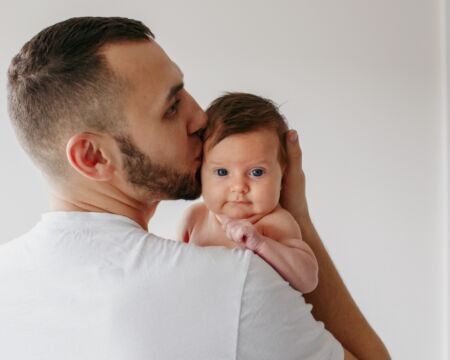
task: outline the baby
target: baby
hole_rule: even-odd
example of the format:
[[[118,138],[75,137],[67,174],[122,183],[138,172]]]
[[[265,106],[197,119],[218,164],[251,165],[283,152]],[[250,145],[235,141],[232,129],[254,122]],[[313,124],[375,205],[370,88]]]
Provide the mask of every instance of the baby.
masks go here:
[[[201,173],[203,202],[192,205],[188,210],[182,222],[180,240],[202,246],[224,246],[229,248],[238,247],[250,249],[266,261],[294,288],[303,293],[311,292],[316,288],[318,281],[318,265],[314,254],[310,248],[302,239],[300,228],[290,213],[280,207],[279,200],[283,174],[287,160],[285,137],[288,127],[278,109],[271,101],[254,95],[242,93],[229,93],[213,101],[207,111],[209,123],[205,132],[204,155]]]

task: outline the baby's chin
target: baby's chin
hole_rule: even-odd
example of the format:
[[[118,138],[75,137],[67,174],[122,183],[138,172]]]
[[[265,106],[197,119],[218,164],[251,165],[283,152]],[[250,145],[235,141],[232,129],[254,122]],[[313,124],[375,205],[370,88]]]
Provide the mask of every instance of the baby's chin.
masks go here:
[[[219,214],[233,220],[245,220],[250,222],[254,224],[269,213],[271,212],[271,210],[260,212],[255,212],[243,211],[235,210],[229,211],[231,210],[227,210],[222,212]]]

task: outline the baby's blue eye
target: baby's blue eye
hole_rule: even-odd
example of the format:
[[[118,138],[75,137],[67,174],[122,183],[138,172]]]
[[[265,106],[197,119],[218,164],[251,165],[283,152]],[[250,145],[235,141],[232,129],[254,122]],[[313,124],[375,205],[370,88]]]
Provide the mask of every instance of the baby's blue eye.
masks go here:
[[[256,168],[251,170],[251,175],[257,177],[259,177],[263,175],[264,174],[264,170],[260,168]]]
[[[220,168],[216,170],[217,175],[220,176],[224,176],[228,175],[228,171],[227,170],[223,168]]]

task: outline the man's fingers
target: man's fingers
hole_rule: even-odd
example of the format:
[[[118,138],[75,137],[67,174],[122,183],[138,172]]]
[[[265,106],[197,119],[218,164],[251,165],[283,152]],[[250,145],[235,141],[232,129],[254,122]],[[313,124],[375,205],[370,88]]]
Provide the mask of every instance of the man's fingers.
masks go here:
[[[302,154],[299,142],[299,139],[297,131],[290,129],[286,134],[286,145],[288,158],[287,161],[287,166],[283,178],[283,185],[294,184],[298,183],[298,178],[302,173]]]
[[[280,204],[294,216],[295,218],[307,215],[308,211],[305,193],[305,176],[302,167],[302,153],[298,135],[295,130],[290,130],[286,133],[287,163],[285,171],[283,175],[281,196],[280,199]]]
[[[298,136],[297,131],[293,130],[289,130],[286,135],[286,142],[289,166],[290,167],[294,166],[298,167],[300,163],[300,169],[301,167],[301,155],[302,155]]]

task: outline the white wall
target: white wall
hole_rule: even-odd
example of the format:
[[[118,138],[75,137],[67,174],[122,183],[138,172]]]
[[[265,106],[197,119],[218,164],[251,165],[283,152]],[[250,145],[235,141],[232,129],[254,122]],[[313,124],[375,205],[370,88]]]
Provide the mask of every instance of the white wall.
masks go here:
[[[445,270],[443,287],[446,291],[444,298],[444,322],[443,326],[444,342],[444,358],[450,358],[450,352],[449,344],[450,332],[450,263],[450,225],[449,221],[450,213],[450,193],[448,185],[450,181],[450,103],[449,99],[450,91],[450,0],[441,0],[441,27],[441,32],[443,33],[441,45],[441,53],[444,61],[442,65],[443,78],[447,79],[442,85],[443,89],[442,93],[443,97],[442,103],[444,128],[443,134],[444,138],[444,157],[445,161],[444,166],[445,171],[444,176],[444,193],[446,193],[446,203],[444,206],[444,217],[443,221],[444,229],[444,268]]]
[[[224,90],[253,91],[279,102],[291,125],[300,131],[308,183],[308,196],[314,220],[347,285],[366,316],[384,340],[394,359],[444,359],[444,284],[445,216],[447,186],[444,182],[446,155],[444,151],[444,82],[443,30],[440,12],[444,0],[410,0],[232,1],[129,1],[118,4],[108,1],[86,1],[68,2],[43,0],[32,4],[21,1],[1,3],[0,20],[0,96],[2,103],[0,110],[0,208],[1,242],[6,242],[30,228],[46,210],[48,191],[42,179],[17,144],[7,118],[5,103],[5,73],[10,60],[24,42],[44,27],[68,17],[86,15],[117,15],[138,18],[151,27],[159,41],[184,72],[187,87],[204,107]],[[164,236],[172,236],[172,220],[181,213],[186,202],[162,203],[150,230]]]

